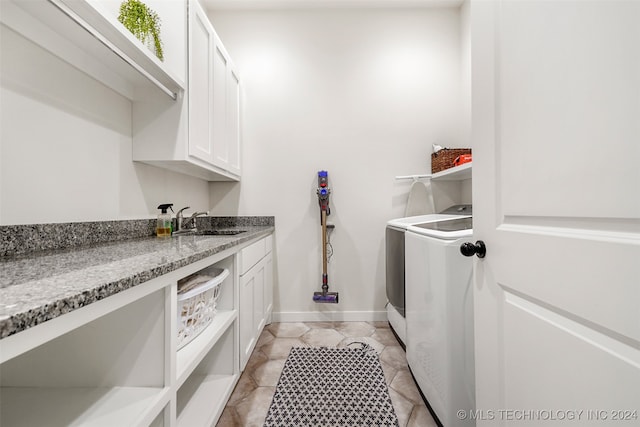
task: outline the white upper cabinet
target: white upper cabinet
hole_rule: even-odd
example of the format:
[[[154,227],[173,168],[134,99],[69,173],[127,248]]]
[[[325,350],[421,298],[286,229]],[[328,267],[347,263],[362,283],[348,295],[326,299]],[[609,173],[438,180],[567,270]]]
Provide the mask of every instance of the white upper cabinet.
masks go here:
[[[231,59],[212,26],[205,12],[197,0],[188,0],[188,83],[184,98],[180,98],[173,105],[153,94],[134,104],[134,160],[143,162],[212,181],[239,181],[241,173],[240,166],[240,81]]]
[[[162,23],[161,37],[165,44],[165,61],[162,61],[124,27],[117,19],[120,0],[1,0],[0,5],[0,21],[9,28],[66,61],[131,100],[138,99],[141,90],[153,88],[171,99],[177,99],[185,88],[186,73],[185,60],[185,11],[182,1],[169,2],[158,0],[146,0],[147,5],[157,13]]]
[[[189,0],[189,92],[189,135],[188,152],[190,156],[210,164],[217,170],[222,170],[224,175],[232,180],[240,178],[240,82],[237,71],[228,53],[197,0]]]
[[[144,0],[145,4],[159,16],[164,57],[163,61],[118,21],[121,0],[0,0],[0,23],[37,44],[133,102],[133,160],[176,171],[210,181],[240,181],[240,80],[229,56],[197,0]]]
[[[240,106],[240,81],[233,63],[222,42],[211,25],[206,14],[196,0],[191,0],[190,5],[189,58],[190,56],[189,105],[189,155],[210,163],[232,175],[240,177],[240,134],[239,130]]]

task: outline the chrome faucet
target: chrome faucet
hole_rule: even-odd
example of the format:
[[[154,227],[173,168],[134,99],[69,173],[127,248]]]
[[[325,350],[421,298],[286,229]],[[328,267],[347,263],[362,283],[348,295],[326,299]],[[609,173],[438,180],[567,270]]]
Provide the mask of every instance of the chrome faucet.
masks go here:
[[[181,209],[176,213],[176,231],[174,232],[178,233],[182,231],[183,229],[183,211],[184,211],[190,208],[191,207],[185,207]]]
[[[193,213],[190,217],[186,218],[183,217],[183,212],[191,207],[185,207],[176,212],[176,231],[173,232],[173,234],[181,234],[197,232],[196,222],[195,221],[198,216],[208,215],[210,212],[197,212]],[[193,226],[189,227],[188,226],[190,222]]]

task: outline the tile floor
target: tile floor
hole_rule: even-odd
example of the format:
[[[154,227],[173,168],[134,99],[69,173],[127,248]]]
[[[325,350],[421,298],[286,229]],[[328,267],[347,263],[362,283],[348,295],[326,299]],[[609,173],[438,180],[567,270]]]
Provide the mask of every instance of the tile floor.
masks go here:
[[[242,375],[216,427],[262,427],[281,372],[290,349],[295,346],[333,346],[342,347],[354,341],[366,342],[378,352],[400,427],[429,427],[437,426],[422,400],[409,371],[404,351],[391,331],[387,322],[307,322],[303,323],[274,323],[266,327],[261,335]]]

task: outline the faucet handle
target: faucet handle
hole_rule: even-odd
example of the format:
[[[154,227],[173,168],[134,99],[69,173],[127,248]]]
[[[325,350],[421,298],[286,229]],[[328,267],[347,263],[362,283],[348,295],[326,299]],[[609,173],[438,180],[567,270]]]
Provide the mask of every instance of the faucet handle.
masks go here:
[[[194,218],[198,216],[207,216],[209,215],[209,211],[205,211],[203,212],[194,212],[191,216],[191,218]]]

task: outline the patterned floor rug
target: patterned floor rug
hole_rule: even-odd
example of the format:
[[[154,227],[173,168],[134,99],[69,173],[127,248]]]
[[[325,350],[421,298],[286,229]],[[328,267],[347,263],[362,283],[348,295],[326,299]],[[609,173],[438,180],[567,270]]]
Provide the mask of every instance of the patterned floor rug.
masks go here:
[[[393,408],[378,355],[372,348],[365,344],[358,343],[362,348],[293,348],[287,358],[263,427],[299,427],[303,426],[322,427],[363,426],[398,426],[398,421]]]

